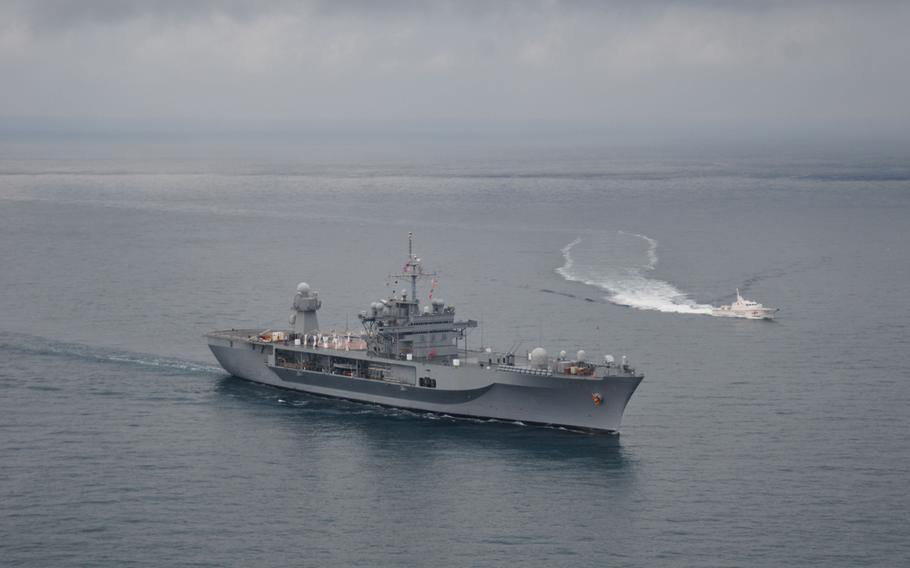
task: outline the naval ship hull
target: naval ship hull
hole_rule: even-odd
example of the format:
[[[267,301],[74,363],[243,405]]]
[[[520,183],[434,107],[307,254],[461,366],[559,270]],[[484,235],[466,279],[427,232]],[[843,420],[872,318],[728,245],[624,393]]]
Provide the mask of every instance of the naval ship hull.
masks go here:
[[[322,396],[445,415],[558,426],[585,431],[618,433],[625,407],[643,377],[629,374],[596,378],[567,378],[550,376],[535,370],[520,367],[482,364],[477,362],[456,367],[419,361],[388,360],[371,356],[365,352],[348,352],[329,349],[316,350],[292,345],[265,343],[251,339],[248,331],[213,332],[207,335],[209,345],[215,357],[226,371],[239,378],[280,388]],[[387,381],[294,367],[282,361],[296,356],[314,356],[362,364],[377,364],[389,367],[392,375]],[[423,386],[424,376],[433,378],[432,387]]]

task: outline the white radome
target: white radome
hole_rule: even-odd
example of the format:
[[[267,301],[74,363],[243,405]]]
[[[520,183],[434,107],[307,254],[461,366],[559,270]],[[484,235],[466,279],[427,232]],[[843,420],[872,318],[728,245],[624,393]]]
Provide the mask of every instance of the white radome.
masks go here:
[[[547,361],[547,354],[546,350],[542,347],[537,347],[531,351],[529,358],[531,363],[535,366],[542,367],[546,365]]]

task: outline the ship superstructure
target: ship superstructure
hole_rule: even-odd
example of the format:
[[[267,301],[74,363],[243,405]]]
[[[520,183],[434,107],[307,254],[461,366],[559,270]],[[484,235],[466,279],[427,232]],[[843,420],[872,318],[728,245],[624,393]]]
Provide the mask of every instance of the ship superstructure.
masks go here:
[[[437,298],[422,306],[417,295],[418,280],[432,278],[435,286],[435,274],[424,272],[421,261],[413,252],[413,235],[409,234],[408,258],[401,273],[393,277],[410,284],[409,289],[394,292],[359,314],[364,330],[358,333],[320,330],[316,312],[323,306],[318,294],[305,283],[299,284],[292,305],[289,330],[228,330],[211,332],[206,336],[213,354],[228,372],[243,379],[318,395],[451,415],[553,425],[585,430],[617,432],[628,401],[643,378],[623,357],[620,363],[607,354],[601,363],[590,361],[581,349],[570,358],[565,351],[551,358],[541,346],[518,356],[514,350],[503,352],[487,348],[469,350],[464,346],[468,329],[478,326],[476,320],[457,320],[454,307]]]
[[[447,305],[440,299],[433,300],[421,310],[417,294],[417,281],[422,278],[436,278],[436,274],[425,273],[420,260],[413,252],[413,235],[409,233],[409,246],[408,259],[403,268],[403,273],[392,275],[397,281],[410,280],[410,294],[405,290],[399,294],[395,291],[391,297],[371,304],[369,311],[359,313],[359,319],[363,322],[368,349],[374,355],[397,359],[424,360],[442,362],[458,356],[458,340],[464,338],[466,329],[478,326],[475,320],[455,321],[455,308]]]

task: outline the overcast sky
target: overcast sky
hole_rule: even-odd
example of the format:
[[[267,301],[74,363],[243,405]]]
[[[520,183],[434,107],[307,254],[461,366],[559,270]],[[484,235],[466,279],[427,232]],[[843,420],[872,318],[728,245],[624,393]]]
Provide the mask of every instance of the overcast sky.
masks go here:
[[[0,1],[0,119],[10,124],[49,119],[90,123],[125,120],[132,124],[178,123],[251,125],[318,121],[495,124],[632,125],[643,128],[718,126],[733,128],[772,125],[796,130],[834,124],[849,129],[905,131],[910,121],[910,2],[569,2],[547,1],[483,2],[358,2],[85,0],[81,1]]]

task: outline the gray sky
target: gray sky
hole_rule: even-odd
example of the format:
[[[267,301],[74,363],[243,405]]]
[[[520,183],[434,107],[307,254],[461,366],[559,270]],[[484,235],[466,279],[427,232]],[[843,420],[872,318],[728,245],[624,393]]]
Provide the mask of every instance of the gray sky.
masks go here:
[[[747,128],[816,129],[828,126],[866,132],[905,132],[910,123],[910,7],[908,2],[484,2],[360,2],[81,0],[0,2],[0,120],[13,125],[48,119],[81,123],[126,121],[132,124],[294,125],[314,122],[347,123],[544,124],[651,129]]]

